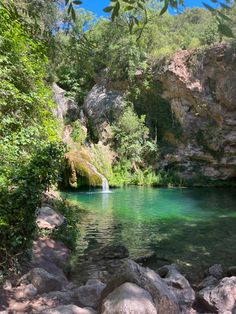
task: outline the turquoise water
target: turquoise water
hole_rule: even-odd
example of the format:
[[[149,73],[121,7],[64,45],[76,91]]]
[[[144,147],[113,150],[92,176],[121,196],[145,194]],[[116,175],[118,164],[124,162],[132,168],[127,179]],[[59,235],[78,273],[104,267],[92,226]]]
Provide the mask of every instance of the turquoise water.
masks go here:
[[[234,189],[209,188],[187,189],[174,189],[133,187],[112,190],[109,194],[81,192],[72,192],[63,195],[77,202],[87,210],[81,213],[78,226],[82,232],[78,241],[78,260],[83,253],[103,246],[107,244],[123,244],[129,249],[131,257],[135,258],[156,251],[156,258],[150,262],[153,269],[170,262],[176,262],[190,275],[205,270],[207,266],[217,263],[222,263],[227,266],[236,264],[236,197]]]

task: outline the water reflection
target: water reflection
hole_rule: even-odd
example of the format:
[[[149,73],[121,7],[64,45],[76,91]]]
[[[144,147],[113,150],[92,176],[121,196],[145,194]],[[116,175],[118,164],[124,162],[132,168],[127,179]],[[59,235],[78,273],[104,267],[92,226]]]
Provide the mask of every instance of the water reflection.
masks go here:
[[[81,205],[87,208],[87,212],[82,214],[78,223],[82,235],[78,241],[78,256],[90,251],[108,244],[123,244],[129,248],[132,257],[137,257],[152,251],[157,252],[157,258],[150,266],[154,269],[163,264],[163,261],[178,262],[190,275],[194,272],[204,271],[207,266],[214,263],[222,263],[229,266],[235,264],[236,256],[236,198],[234,189],[167,189],[133,188],[116,189],[112,194],[94,193],[69,193],[69,199],[78,200]]]

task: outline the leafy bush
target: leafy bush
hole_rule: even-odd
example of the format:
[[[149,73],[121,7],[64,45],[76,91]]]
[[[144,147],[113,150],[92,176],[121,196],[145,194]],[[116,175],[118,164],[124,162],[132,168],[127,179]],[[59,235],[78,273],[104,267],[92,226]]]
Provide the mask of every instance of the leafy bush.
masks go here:
[[[123,159],[130,160],[135,164],[138,163],[142,163],[144,156],[147,156],[148,154],[156,149],[154,142],[149,140],[149,130],[147,126],[145,126],[145,116],[138,117],[138,116],[133,110],[130,105],[128,105],[121,116],[113,123],[112,127],[114,146],[119,155],[119,158]]]
[[[58,180],[60,165],[63,153],[63,147],[59,142],[56,132],[57,124],[54,120],[51,110],[53,106],[50,91],[45,85],[44,80],[47,60],[45,56],[43,46],[39,43],[34,41],[18,21],[10,19],[8,15],[4,10],[0,8],[0,117],[1,121],[0,136],[0,235],[1,239],[0,252],[0,266],[5,266],[13,256],[23,252],[29,246],[35,227],[35,211],[40,202],[41,194],[51,184]]]
[[[72,127],[73,129],[71,134],[71,138],[80,145],[83,144],[87,136],[87,135],[84,129],[80,120],[77,120],[72,123]]]
[[[157,145],[149,137],[149,130],[145,123],[145,116],[143,115],[139,117],[134,111],[130,103],[128,103],[120,117],[113,123],[112,128],[113,145],[115,150],[118,154],[118,159],[113,168],[114,175],[112,181],[114,185],[126,184],[130,183],[135,184],[153,184],[155,180],[155,174],[149,169],[150,161],[157,152]],[[152,177],[153,180],[149,179]]]

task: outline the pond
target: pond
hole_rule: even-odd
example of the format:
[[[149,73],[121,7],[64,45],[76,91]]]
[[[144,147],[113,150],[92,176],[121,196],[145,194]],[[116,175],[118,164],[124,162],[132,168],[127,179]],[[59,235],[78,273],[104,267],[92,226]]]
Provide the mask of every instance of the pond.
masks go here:
[[[129,249],[131,258],[137,258],[155,251],[156,257],[148,263],[151,268],[156,269],[162,265],[174,262],[178,263],[189,278],[193,280],[209,266],[215,263],[221,263],[226,266],[236,265],[236,198],[235,189],[211,188],[197,188],[193,189],[183,188],[176,188],[170,189],[160,188],[128,187],[126,188],[114,189],[111,193],[87,192],[72,192],[62,194],[69,199],[77,202],[86,210],[80,216],[78,227],[81,231],[78,243],[77,257],[79,261],[85,252],[96,249],[108,244],[123,244]]]

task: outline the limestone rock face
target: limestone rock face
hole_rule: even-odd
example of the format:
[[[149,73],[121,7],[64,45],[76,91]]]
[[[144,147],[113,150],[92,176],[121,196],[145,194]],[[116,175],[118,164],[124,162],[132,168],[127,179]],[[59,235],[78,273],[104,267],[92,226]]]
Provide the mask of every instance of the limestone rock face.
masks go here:
[[[103,302],[101,314],[116,314],[120,313],[129,314],[156,314],[157,312],[153,303],[151,295],[147,291],[132,283],[127,282],[123,284],[117,288],[107,296]]]
[[[109,138],[110,134],[110,130],[109,125],[111,121],[118,117],[122,110],[122,92],[115,90],[108,89],[106,82],[102,81],[95,85],[94,85],[90,92],[88,93],[83,106],[83,109],[88,119],[92,121],[93,127],[93,131],[102,142],[105,142],[107,138]]]
[[[55,83],[54,83],[52,87],[53,95],[53,99],[56,105],[57,105],[53,112],[56,117],[60,120],[62,121],[66,118],[71,121],[74,121],[80,118],[81,112],[79,108],[74,101],[67,97],[66,96],[66,91],[61,88]]]
[[[236,177],[236,88],[236,64],[235,59],[236,41],[229,43],[222,43],[200,51],[195,50],[189,51],[182,51],[178,53],[167,63],[164,66],[159,64],[154,71],[156,80],[161,82],[163,90],[162,97],[170,103],[172,111],[178,121],[182,131],[182,136],[176,140],[177,146],[173,148],[174,152],[166,155],[162,166],[169,167],[176,167],[183,178],[190,179],[195,175],[202,175],[212,179],[218,179],[223,180]]]
[[[136,263],[130,260],[128,260],[117,272],[112,278],[105,288],[102,293],[102,300],[106,299],[107,296],[117,288],[125,283],[132,283],[147,291],[151,295],[157,314],[161,314],[165,313],[172,314],[179,313],[178,300],[174,294],[169,288],[162,278],[149,268],[144,268],[140,266]],[[123,292],[119,290],[119,294],[123,295]]]
[[[207,312],[223,314],[234,313],[236,312],[236,277],[235,276],[231,277],[226,277],[221,280],[215,287],[207,287],[200,291],[198,295],[199,301],[205,310]]]

